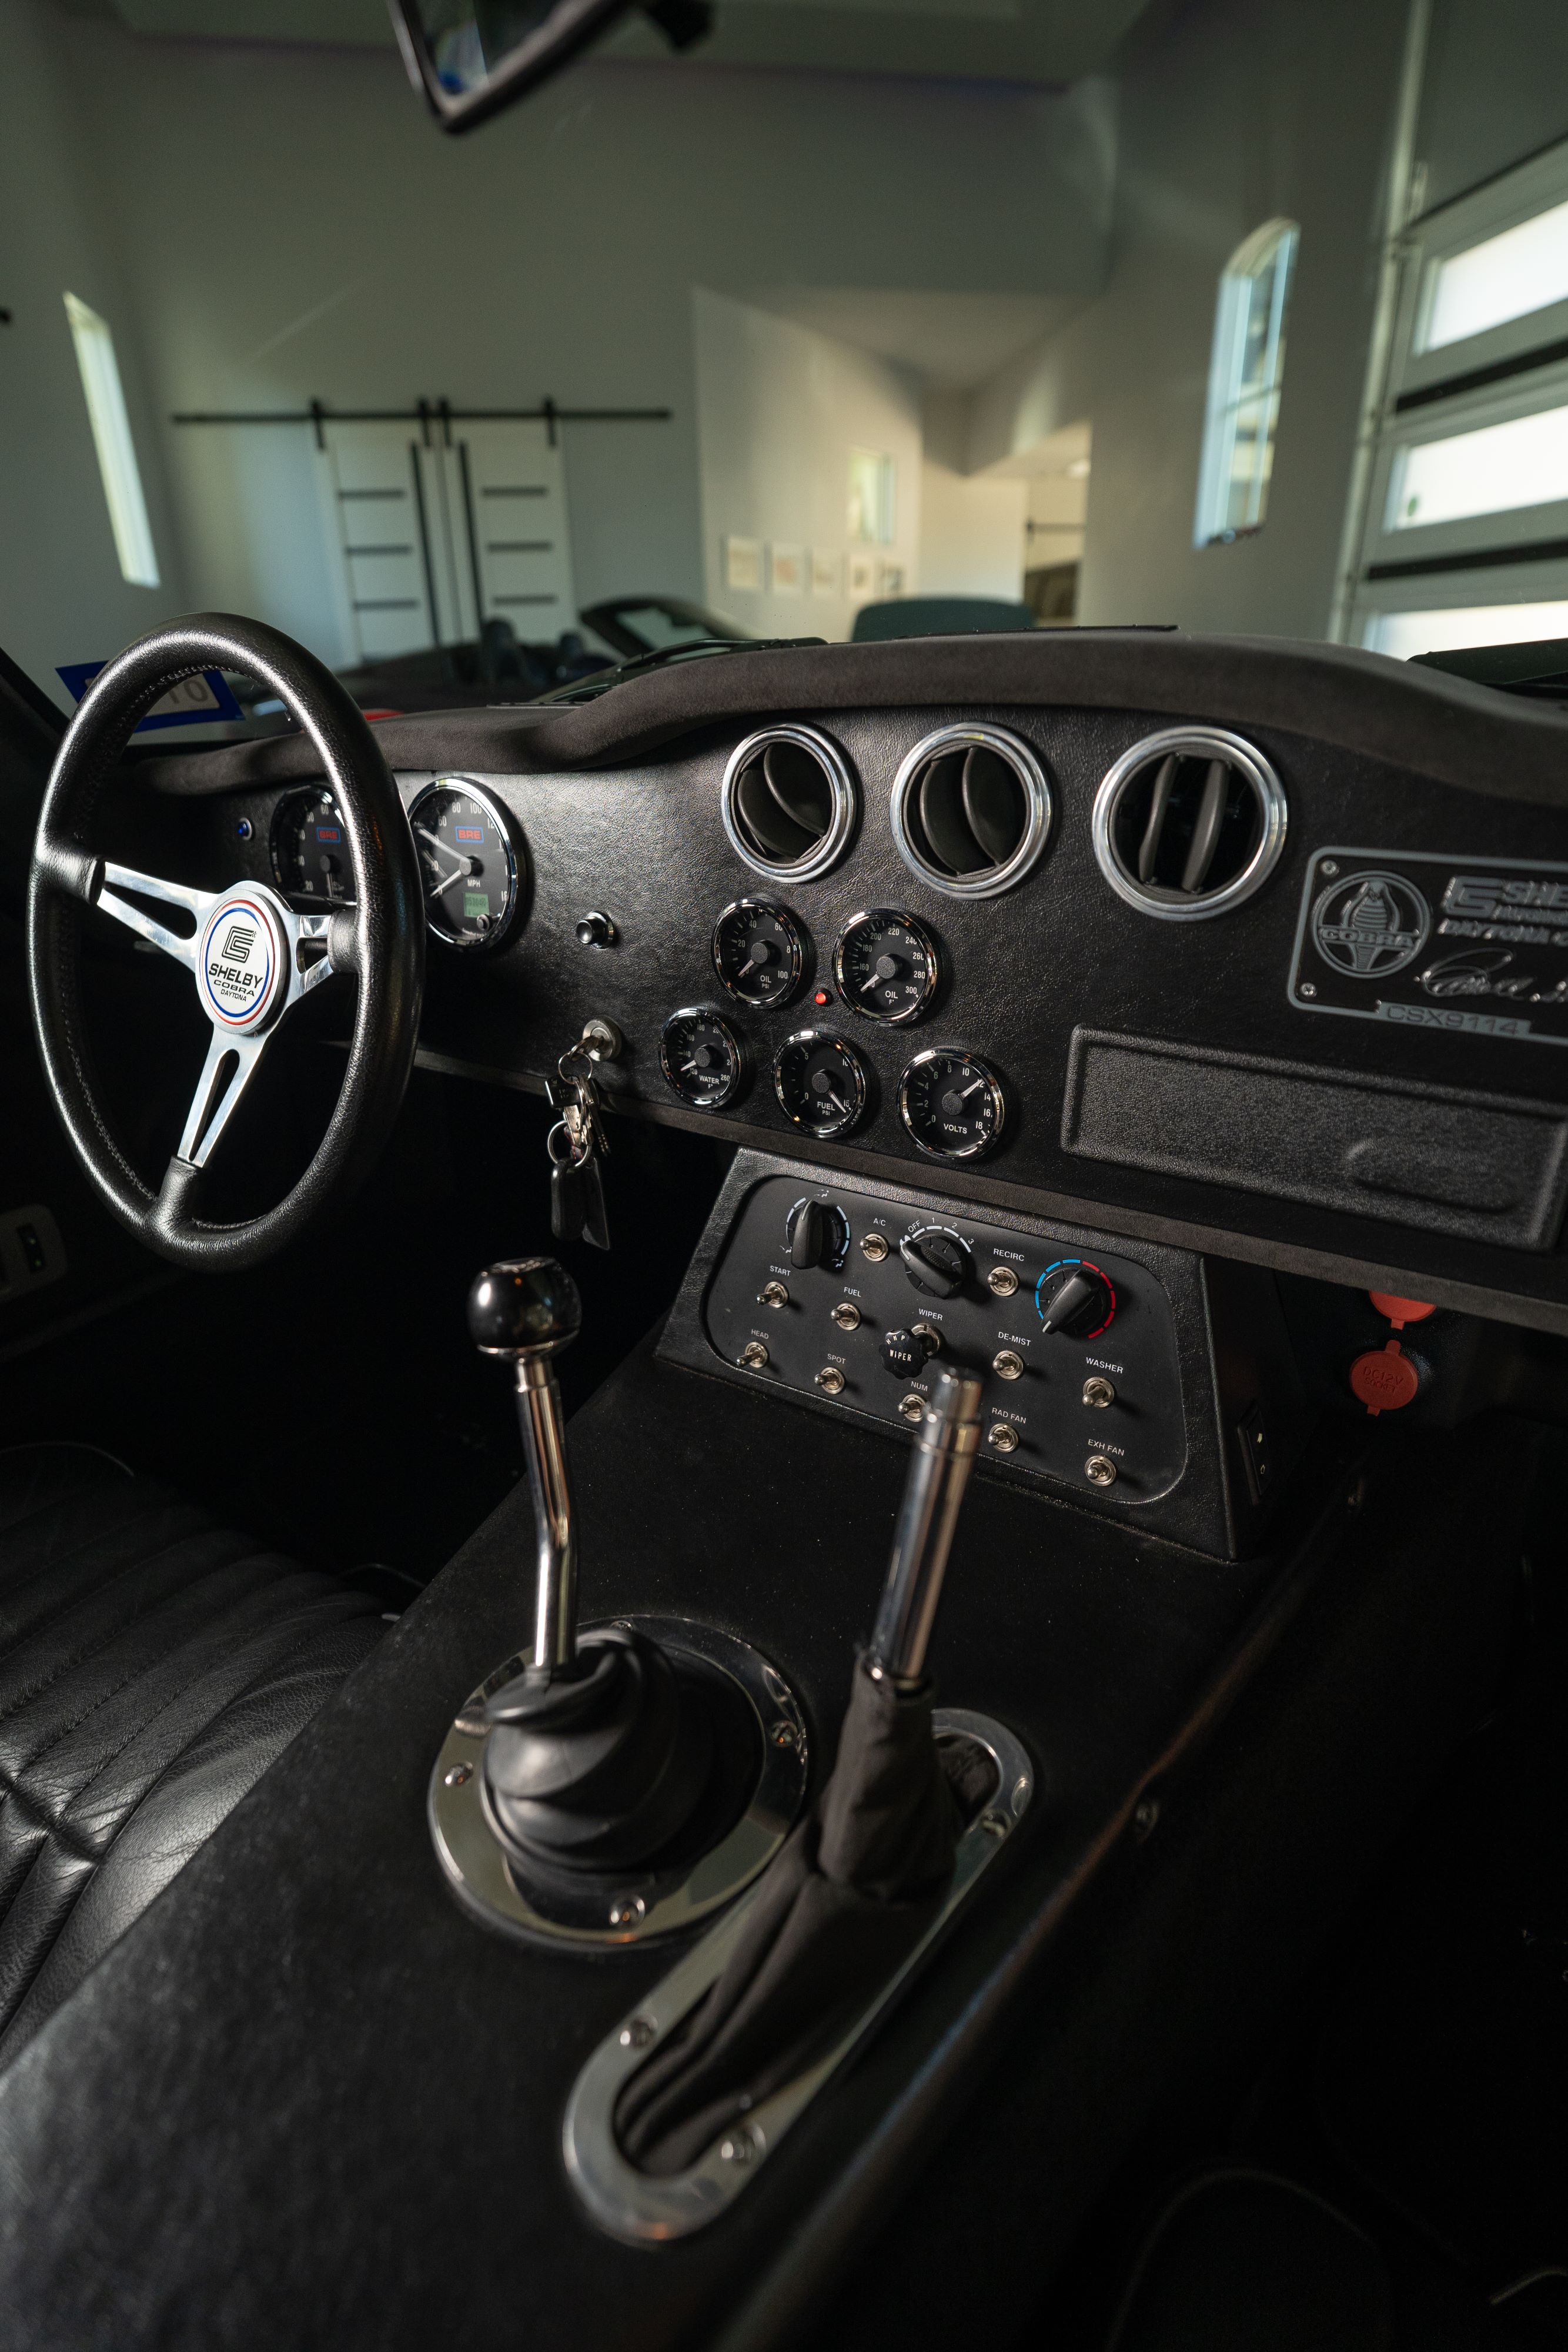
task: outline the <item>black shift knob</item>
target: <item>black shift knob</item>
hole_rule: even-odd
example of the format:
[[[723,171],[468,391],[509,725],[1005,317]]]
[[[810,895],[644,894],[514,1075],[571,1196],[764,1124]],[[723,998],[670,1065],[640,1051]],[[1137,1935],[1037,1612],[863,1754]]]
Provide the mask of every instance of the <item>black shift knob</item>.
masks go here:
[[[471,1339],[484,1353],[518,1358],[550,1356],[568,1346],[580,1331],[582,1319],[581,1299],[573,1278],[557,1260],[542,1255],[495,1265],[476,1277],[467,1297],[467,1319]]]

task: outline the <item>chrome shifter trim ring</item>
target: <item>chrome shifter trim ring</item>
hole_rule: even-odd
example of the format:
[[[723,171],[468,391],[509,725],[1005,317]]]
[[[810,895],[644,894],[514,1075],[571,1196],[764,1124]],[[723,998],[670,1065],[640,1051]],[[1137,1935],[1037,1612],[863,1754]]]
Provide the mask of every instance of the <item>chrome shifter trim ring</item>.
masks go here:
[[[489,1695],[529,1662],[529,1654],[514,1655],[493,1671],[470,1696],[444,1741],[428,1785],[427,1817],[438,1860],[457,1899],[479,1922],[523,1940],[591,1950],[622,1948],[685,1929],[731,1900],[762,1871],[787,1837],[804,1800],[809,1767],[808,1736],[802,1710],[789,1683],[761,1654],[737,1638],[699,1622],[638,1614],[603,1621],[638,1631],[675,1656],[695,1658],[725,1674],[742,1692],[757,1719],[761,1761],[758,1782],[745,1812],[717,1845],[673,1872],[625,1874],[610,1892],[601,1878],[579,1886],[555,1877],[527,1880],[506,1855],[490,1825],[483,1793],[484,1706]]]

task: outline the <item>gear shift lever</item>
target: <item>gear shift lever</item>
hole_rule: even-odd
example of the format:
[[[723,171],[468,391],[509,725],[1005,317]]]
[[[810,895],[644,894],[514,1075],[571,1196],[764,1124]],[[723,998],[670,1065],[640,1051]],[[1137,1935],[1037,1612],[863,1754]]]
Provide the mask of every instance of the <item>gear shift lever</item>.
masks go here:
[[[565,1451],[563,1405],[552,1360],[576,1339],[583,1320],[580,1298],[570,1275],[551,1258],[537,1257],[497,1265],[480,1275],[471,1287],[467,1306],[469,1333],[481,1352],[507,1359],[514,1365],[519,1422],[535,1511],[538,1549],[534,1648],[534,1667],[553,1673],[570,1664],[576,1656],[577,1567],[573,1518]]]
[[[570,1275],[552,1258],[535,1257],[493,1265],[475,1281],[468,1298],[469,1329],[480,1350],[512,1361],[537,1526],[533,1662],[489,1696],[482,1790],[491,1830],[513,1863],[559,1871],[618,1874],[650,1863],[680,1834],[705,1799],[714,1752],[713,1727],[659,1645],[642,1633],[619,1625],[577,1635],[577,1557],[560,1393],[551,1363],[581,1328],[581,1302]]]

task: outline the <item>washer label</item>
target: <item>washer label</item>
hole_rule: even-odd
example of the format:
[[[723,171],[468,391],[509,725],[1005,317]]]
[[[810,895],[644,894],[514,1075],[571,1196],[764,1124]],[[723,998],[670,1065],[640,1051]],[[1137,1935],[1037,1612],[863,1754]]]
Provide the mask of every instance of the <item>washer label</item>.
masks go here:
[[[1312,859],[1303,891],[1288,992],[1297,1009],[1394,1022],[1424,1029],[1552,1045],[1568,1045],[1568,866],[1398,851],[1325,848]]]
[[[228,1028],[249,1028],[262,1016],[273,994],[280,973],[272,925],[264,908],[249,898],[233,898],[222,903],[211,915],[204,936],[198,967],[198,982],[206,1008],[213,1018]]]

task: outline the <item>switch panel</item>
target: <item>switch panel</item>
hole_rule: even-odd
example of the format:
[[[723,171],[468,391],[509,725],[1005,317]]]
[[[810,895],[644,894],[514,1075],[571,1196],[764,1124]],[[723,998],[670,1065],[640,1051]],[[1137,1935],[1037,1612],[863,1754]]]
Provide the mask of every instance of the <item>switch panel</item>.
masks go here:
[[[1014,1475],[1045,1477],[1113,1508],[1137,1508],[1170,1493],[1182,1477],[1188,1450],[1172,1302],[1157,1275],[1119,1245],[1089,1241],[1077,1229],[1028,1231],[946,1206],[934,1209],[849,1181],[812,1184],[781,1172],[751,1186],[730,1226],[700,1310],[712,1354],[755,1382],[904,1431],[938,1364],[957,1364],[985,1379],[981,1457]],[[790,1241],[806,1230],[847,1237],[847,1246],[814,1253],[804,1265]]]

